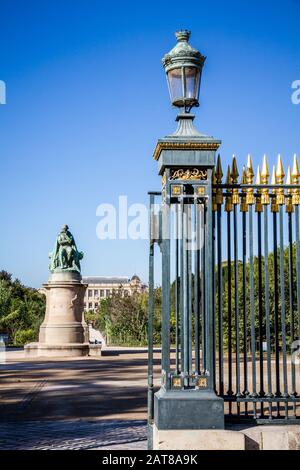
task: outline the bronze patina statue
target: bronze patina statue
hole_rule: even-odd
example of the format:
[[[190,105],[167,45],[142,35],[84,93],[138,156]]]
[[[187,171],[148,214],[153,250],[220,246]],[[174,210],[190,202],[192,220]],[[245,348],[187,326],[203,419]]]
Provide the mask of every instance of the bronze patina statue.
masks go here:
[[[61,230],[57,237],[55,244],[54,250],[49,254],[50,262],[49,268],[51,272],[72,271],[76,271],[80,273],[81,270],[80,265],[80,261],[83,257],[83,252],[79,252],[76,245],[74,238],[69,229],[68,225],[64,225]]]

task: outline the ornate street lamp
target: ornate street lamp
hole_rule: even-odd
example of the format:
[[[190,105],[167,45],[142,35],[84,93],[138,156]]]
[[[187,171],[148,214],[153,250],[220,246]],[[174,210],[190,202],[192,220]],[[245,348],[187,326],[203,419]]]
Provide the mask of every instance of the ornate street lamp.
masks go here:
[[[201,78],[202,68],[206,58],[189,44],[190,31],[183,30],[175,33],[178,42],[174,48],[168,53],[164,57],[162,60],[166,73],[171,101],[174,106],[182,109],[185,113],[189,113],[193,106],[199,107],[199,91]]]
[[[155,199],[158,193],[150,193],[150,206],[151,222],[149,268],[149,386],[148,394],[149,426],[149,447],[153,436],[153,447],[158,450],[160,440],[165,441],[173,438],[168,430],[178,430],[182,444],[187,443],[190,437],[190,430],[196,431],[202,429],[224,429],[224,412],[223,399],[215,394],[215,358],[213,339],[213,291],[212,176],[215,165],[215,154],[221,142],[209,136],[200,133],[193,125],[194,116],[190,112],[192,108],[199,105],[199,90],[201,73],[205,58],[188,43],[190,32],[180,30],[176,35],[178,41],[176,46],[164,57],[163,62],[167,77],[172,104],[181,110],[177,117],[178,127],[174,133],[158,140],[154,153],[154,158],[158,164],[158,172],[162,179],[161,202],[159,214],[155,214]],[[154,245],[155,241],[159,244],[162,255],[162,325],[161,387],[157,393],[153,394],[153,331]],[[171,321],[171,292],[173,288],[175,292],[175,327]],[[175,355],[171,350],[171,332],[175,328]],[[194,238],[190,237],[194,231]]]

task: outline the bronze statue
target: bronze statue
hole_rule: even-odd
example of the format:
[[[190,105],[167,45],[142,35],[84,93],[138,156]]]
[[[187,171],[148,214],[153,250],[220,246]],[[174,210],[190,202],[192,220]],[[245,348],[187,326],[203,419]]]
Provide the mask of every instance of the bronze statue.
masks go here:
[[[83,252],[79,252],[76,245],[74,238],[69,229],[68,225],[64,225],[61,230],[57,237],[55,244],[54,250],[49,254],[50,262],[49,268],[51,272],[72,271],[76,271],[80,273],[81,270],[80,265],[80,261],[83,257]]]

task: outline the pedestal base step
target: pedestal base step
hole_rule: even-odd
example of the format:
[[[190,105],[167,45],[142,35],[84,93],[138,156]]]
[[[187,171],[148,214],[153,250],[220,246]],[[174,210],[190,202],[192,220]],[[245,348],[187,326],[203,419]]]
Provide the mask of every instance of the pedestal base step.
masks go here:
[[[61,344],[63,345],[36,343],[30,343],[24,346],[25,357],[35,357],[39,356],[46,357],[73,357],[88,356],[90,352],[90,346],[94,346],[87,343],[79,344],[80,343]],[[101,345],[97,345],[98,349],[100,347],[100,353],[96,354],[94,350],[92,356],[101,355]]]
[[[274,425],[256,426],[235,430],[181,430],[160,430],[153,424],[152,431],[153,449],[156,450],[257,450],[300,450],[300,425]]]
[[[153,449],[156,450],[245,450],[245,435],[239,432],[222,430],[199,430],[194,429],[190,430],[169,430],[158,430],[154,424],[153,431]]]

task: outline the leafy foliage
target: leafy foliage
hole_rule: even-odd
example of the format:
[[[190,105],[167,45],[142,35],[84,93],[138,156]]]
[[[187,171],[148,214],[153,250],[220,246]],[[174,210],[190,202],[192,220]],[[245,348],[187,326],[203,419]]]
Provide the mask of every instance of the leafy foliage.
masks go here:
[[[35,289],[26,287],[17,279],[12,281],[12,275],[4,271],[0,271],[0,331],[8,333],[12,344],[21,346],[28,342],[37,340],[39,328],[44,317],[45,309],[45,301],[44,296]]]

